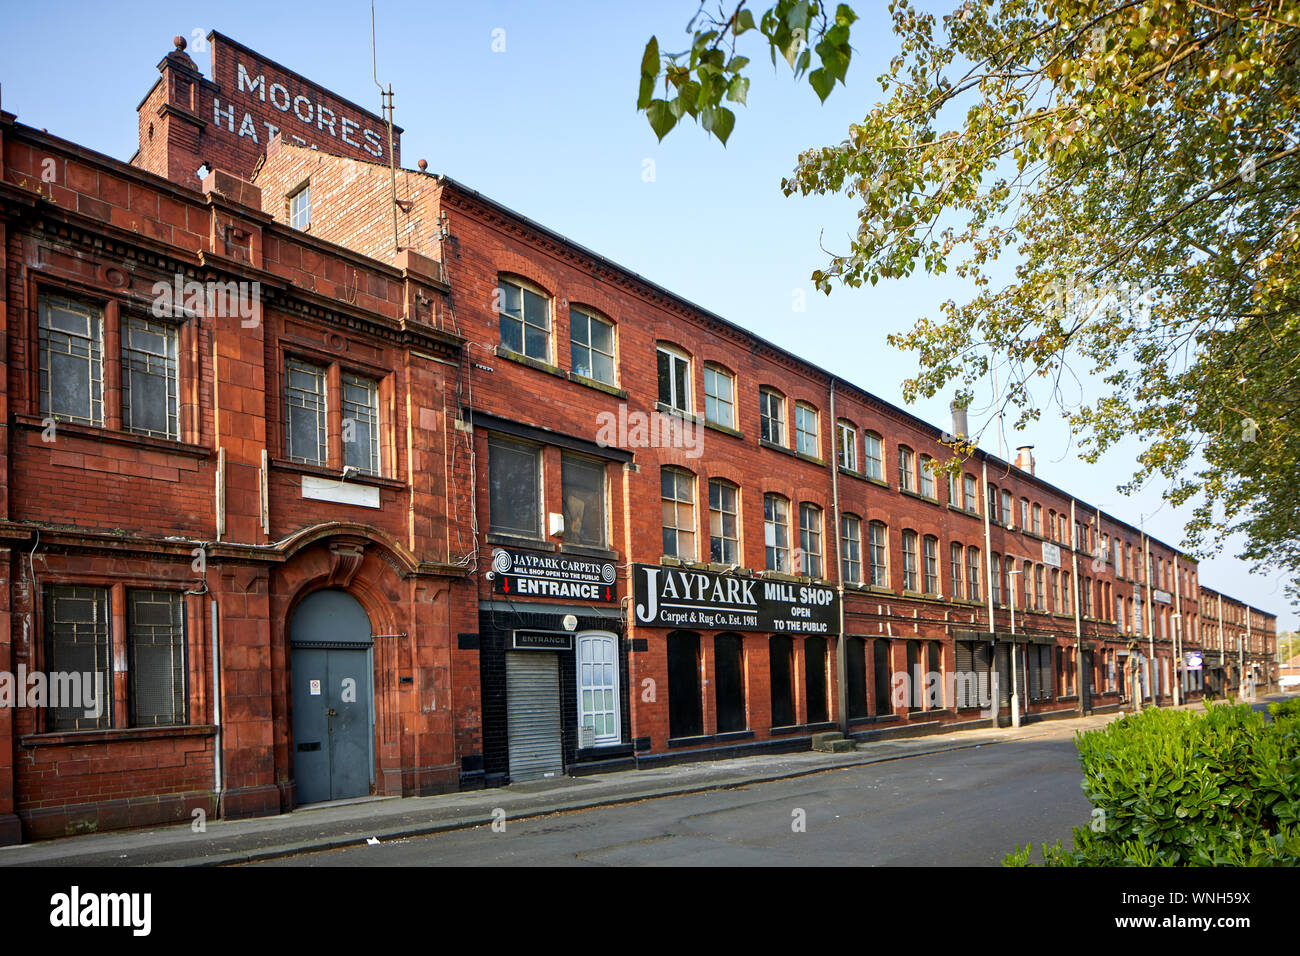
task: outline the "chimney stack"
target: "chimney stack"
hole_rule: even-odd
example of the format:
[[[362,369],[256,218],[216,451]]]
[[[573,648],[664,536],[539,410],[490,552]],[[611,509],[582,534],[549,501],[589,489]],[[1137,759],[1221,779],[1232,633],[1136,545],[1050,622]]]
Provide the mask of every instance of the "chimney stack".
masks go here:
[[[969,429],[966,408],[955,403],[950,403],[950,410],[952,418],[952,433],[955,438],[963,438],[969,435]]]
[[[1017,447],[1017,454],[1014,465],[1022,470],[1027,472],[1032,475],[1035,473],[1035,465],[1032,453],[1033,445],[1023,445]]]

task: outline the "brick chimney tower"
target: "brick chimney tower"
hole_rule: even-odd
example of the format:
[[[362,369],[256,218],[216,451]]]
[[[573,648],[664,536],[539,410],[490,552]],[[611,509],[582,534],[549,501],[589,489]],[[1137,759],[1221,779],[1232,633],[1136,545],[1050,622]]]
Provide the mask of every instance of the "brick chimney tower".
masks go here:
[[[196,172],[204,160],[200,155],[200,139],[206,123],[199,113],[202,86],[209,83],[186,52],[187,43],[183,36],[173,38],[174,49],[157,64],[161,76],[138,107],[139,127],[138,151],[131,161],[133,165],[162,176],[176,183],[198,189],[201,184]]]
[[[1027,472],[1032,475],[1035,473],[1035,464],[1032,452],[1034,445],[1023,445],[1017,447],[1017,454],[1014,465],[1022,470]]]

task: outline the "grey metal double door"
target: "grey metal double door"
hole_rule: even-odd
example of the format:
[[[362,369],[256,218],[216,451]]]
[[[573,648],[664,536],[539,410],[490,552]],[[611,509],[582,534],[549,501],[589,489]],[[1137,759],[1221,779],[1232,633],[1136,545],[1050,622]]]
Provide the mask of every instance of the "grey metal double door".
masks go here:
[[[291,630],[292,709],[295,777],[298,803],[304,804],[369,795],[373,779],[373,718],[371,633],[368,619],[353,597],[341,591],[318,591],[304,600],[294,615]]]

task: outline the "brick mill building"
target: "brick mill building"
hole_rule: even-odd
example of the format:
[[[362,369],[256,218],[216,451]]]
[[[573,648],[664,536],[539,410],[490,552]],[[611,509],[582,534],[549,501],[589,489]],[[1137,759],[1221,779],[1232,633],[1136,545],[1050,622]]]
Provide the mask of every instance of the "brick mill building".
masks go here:
[[[0,838],[0,842],[189,819],[195,809],[234,818],[370,794],[423,794],[674,760],[807,748],[812,733],[836,729],[861,739],[1005,723],[1014,709],[1029,720],[1225,694],[1274,682],[1275,617],[1201,585],[1194,559],[1037,476],[1028,446],[1010,463],[979,449],[953,472],[947,433],[447,177],[400,166],[400,128],[215,32],[209,80],[177,43],[139,107],[140,150],[127,164],[0,116],[0,317],[4,320],[3,453],[0,457],[0,674]]]

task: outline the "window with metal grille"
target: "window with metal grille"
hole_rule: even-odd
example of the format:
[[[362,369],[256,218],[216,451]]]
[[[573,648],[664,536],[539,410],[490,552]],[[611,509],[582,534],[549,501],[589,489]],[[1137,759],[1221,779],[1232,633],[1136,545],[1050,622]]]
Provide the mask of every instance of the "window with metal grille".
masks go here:
[[[65,586],[48,586],[44,592],[45,664],[47,691],[46,729],[50,731],[100,729],[112,727],[112,654],[109,624],[109,590],[105,588]],[[86,706],[91,695],[95,699],[96,709]],[[74,684],[79,693],[71,693]]]
[[[822,577],[822,508],[806,502],[800,504],[800,543],[802,568],[795,568],[796,572],[813,577]]]
[[[661,471],[661,496],[663,552],[665,556],[692,561],[696,559],[696,526],[694,504],[694,476],[684,470],[664,467]]]
[[[500,343],[504,348],[532,359],[550,362],[551,315],[549,299],[539,291],[525,286],[520,283],[502,278],[499,282],[499,321]]]
[[[293,461],[324,466],[328,460],[326,426],[326,368],[295,359],[287,359],[285,364],[286,438],[287,457]]]
[[[870,585],[877,587],[889,587],[887,562],[888,548],[888,533],[887,528],[882,522],[872,521],[869,525],[869,543]]]
[[[720,479],[711,479],[709,483],[710,515],[710,560],[716,563],[734,565],[739,563],[738,530],[738,490],[735,485]]]
[[[97,426],[103,425],[103,310],[97,306],[86,302],[50,295],[41,295],[39,302],[39,388],[42,413],[58,420]]]
[[[841,521],[842,578],[849,583],[861,583],[862,578],[861,549],[861,521],[857,516],[850,514],[843,514]]]
[[[170,439],[179,439],[178,412],[177,331],[175,327],[132,315],[124,317],[121,328],[122,362],[121,373],[123,426],[126,430]]]
[[[187,675],[183,596],[177,591],[127,590],[127,600],[131,722],[134,727],[187,724]]]
[[[614,325],[582,309],[570,308],[571,365],[573,373],[613,386],[616,382],[614,351]]]
[[[377,381],[347,373],[341,375],[342,397],[342,435],[345,465],[355,466],[361,473],[376,475],[380,473],[379,416],[379,387]]]
[[[789,535],[789,504],[786,498],[774,494],[765,494],[764,499],[764,533],[766,570],[784,572],[790,572]]]
[[[618,671],[615,638],[611,635],[580,635],[577,640],[578,666],[579,727],[589,727],[593,729],[595,746],[614,745],[621,741],[618,690]]]

